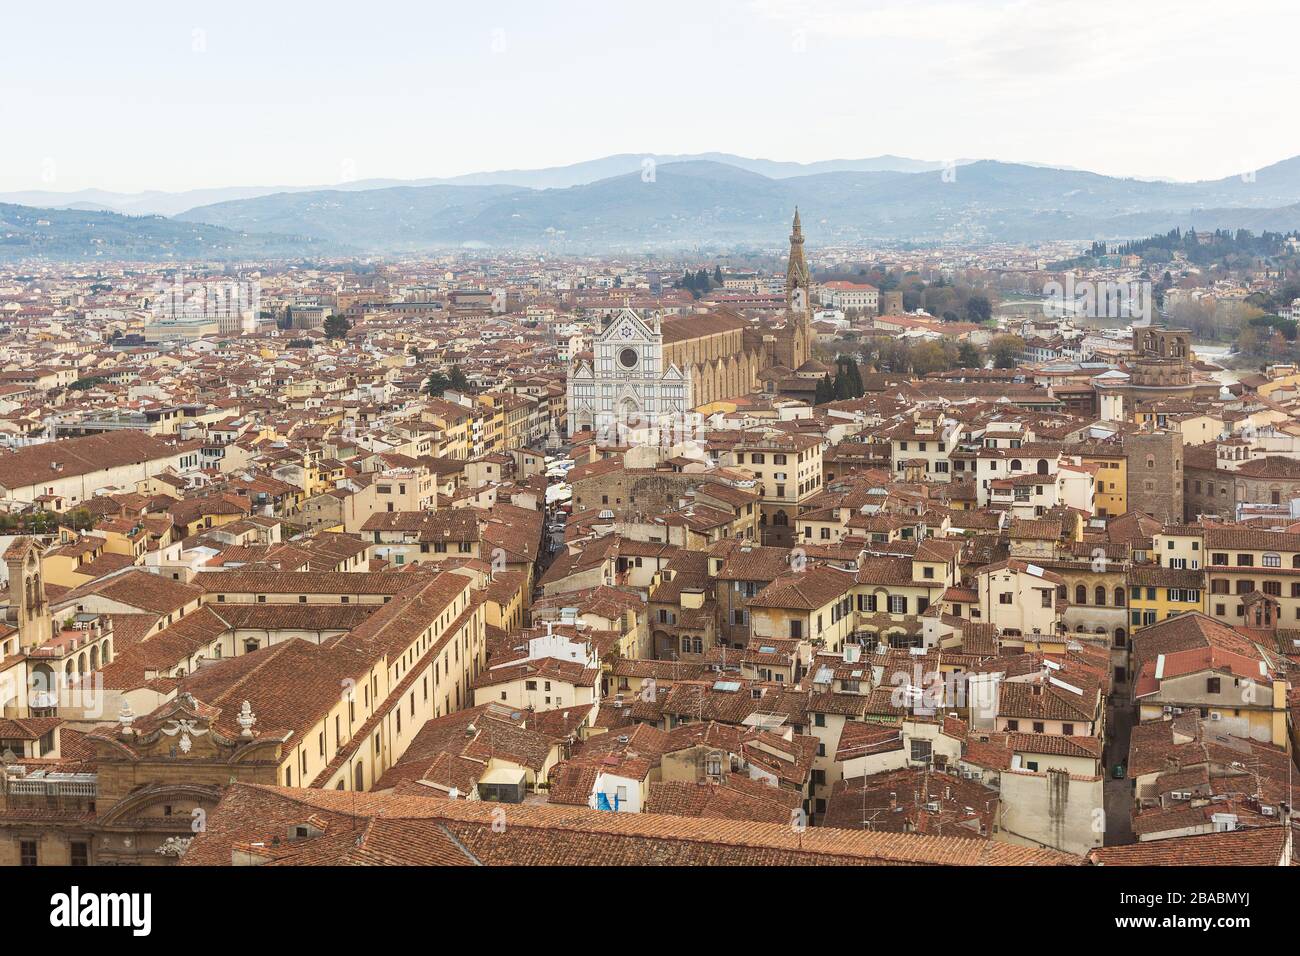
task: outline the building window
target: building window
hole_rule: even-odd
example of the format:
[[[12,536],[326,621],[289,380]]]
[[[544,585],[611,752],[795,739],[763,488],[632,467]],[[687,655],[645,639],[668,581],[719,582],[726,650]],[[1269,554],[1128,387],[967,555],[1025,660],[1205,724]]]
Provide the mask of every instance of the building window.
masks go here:
[[[33,840],[22,840],[20,843],[20,865],[34,867],[38,865],[37,850],[37,843]]]
[[[70,865],[75,866],[89,866],[89,843],[82,841],[73,841],[70,845]]]

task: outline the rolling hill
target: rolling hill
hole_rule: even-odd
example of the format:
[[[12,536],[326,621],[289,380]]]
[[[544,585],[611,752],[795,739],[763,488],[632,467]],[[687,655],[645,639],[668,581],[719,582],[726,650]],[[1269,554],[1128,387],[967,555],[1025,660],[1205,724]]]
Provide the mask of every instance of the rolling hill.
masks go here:
[[[89,189],[72,192],[34,190],[0,193],[0,202],[49,208],[93,208],[135,215],[174,215],[196,207],[275,194],[335,191],[352,192],[404,186],[457,185],[500,185],[534,189],[557,188],[581,185],[627,173],[640,172],[645,159],[653,159],[656,164],[700,160],[718,162],[776,178],[845,170],[914,172],[942,168],[943,163],[888,155],[861,159],[833,160],[805,164],[748,158],[726,153],[717,152],[697,154],[624,153],[561,166],[479,172],[450,177],[404,180],[389,178],[352,180],[336,184],[312,186],[237,186],[171,192],[156,190],[128,193]]]
[[[0,203],[0,262],[34,258],[74,260],[96,259],[185,259],[288,258],[321,253],[325,244],[306,236],[253,235],[202,223],[182,222],[158,216],[136,217],[94,210],[59,210]]]
[[[546,189],[475,186],[394,187],[354,193],[324,192],[283,194],[192,209],[177,218],[234,228],[304,235],[384,251],[483,243],[489,246],[545,246],[581,249],[659,247],[701,244],[768,244],[781,241],[793,205],[805,209],[805,227],[813,241],[910,240],[1018,241],[1132,236],[1177,226],[1197,225],[1193,210],[1214,209],[1215,223],[1231,225],[1234,217],[1284,230],[1300,228],[1300,159],[1259,171],[1250,183],[1239,178],[1188,184],[1113,178],[1089,172],[986,161],[959,166],[951,172],[835,171],[777,178],[706,159],[656,165],[652,178],[637,171],[569,187]]]
[[[517,183],[440,182],[359,188],[285,191],[198,205],[170,218],[117,215],[85,195],[63,210],[0,204],[0,257],[224,258],[406,253],[449,248],[525,248],[580,252],[780,245],[794,205],[804,209],[804,227],[812,242],[914,241],[1005,242],[1136,237],[1180,227],[1300,231],[1300,156],[1246,175],[1190,184],[1110,177],[1084,171],[978,160],[951,168],[913,170],[845,168],[877,161],[834,161],[806,165],[694,158],[642,167],[640,157],[628,154],[550,171],[524,171],[519,181],[538,181],[543,173],[585,181],[539,189]],[[585,179],[605,167],[626,170],[591,182]]]

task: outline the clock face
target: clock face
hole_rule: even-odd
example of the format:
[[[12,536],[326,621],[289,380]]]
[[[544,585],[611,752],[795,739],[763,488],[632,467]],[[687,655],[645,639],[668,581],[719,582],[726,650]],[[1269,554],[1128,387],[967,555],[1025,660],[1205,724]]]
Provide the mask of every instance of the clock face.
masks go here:
[[[619,362],[624,368],[631,369],[636,367],[639,358],[636,350],[632,348],[623,348],[619,354]]]

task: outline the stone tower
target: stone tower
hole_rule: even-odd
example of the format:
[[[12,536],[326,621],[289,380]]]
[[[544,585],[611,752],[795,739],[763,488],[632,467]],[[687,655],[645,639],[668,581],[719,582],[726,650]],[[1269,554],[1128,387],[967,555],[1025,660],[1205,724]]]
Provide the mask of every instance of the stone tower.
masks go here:
[[[811,300],[811,280],[804,252],[804,238],[802,234],[800,217],[797,207],[794,214],[792,234],[790,236],[790,248],[785,289],[786,289],[787,309],[793,313],[802,313],[808,310]]]
[[[804,254],[804,240],[799,213],[797,207],[794,214],[785,287],[786,297],[786,310],[785,325],[778,337],[776,353],[773,357],[776,363],[797,371],[811,356],[811,318],[812,300],[811,277]]]
[[[1179,523],[1185,520],[1183,490],[1183,444],[1181,432],[1175,430],[1138,431],[1124,437],[1123,445],[1127,458],[1127,505],[1129,510],[1141,511],[1165,523]]]
[[[23,536],[15,538],[6,551],[5,557],[9,578],[10,603],[7,614],[8,622],[18,629],[20,648],[26,650],[46,642],[52,635],[52,621],[41,570],[40,549],[32,537]]]

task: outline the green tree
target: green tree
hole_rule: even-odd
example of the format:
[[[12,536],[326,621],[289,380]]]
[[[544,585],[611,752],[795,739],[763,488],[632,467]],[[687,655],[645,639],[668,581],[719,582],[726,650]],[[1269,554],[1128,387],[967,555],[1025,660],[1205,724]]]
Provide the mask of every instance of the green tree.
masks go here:
[[[897,373],[906,373],[912,369],[912,348],[904,339],[892,339],[881,345],[880,352],[880,362],[892,372]]]
[[[836,400],[845,400],[853,397],[851,390],[852,389],[851,382],[846,371],[842,365],[838,369],[834,379],[834,391]]]
[[[949,366],[949,359],[942,343],[935,341],[926,341],[918,344],[913,348],[911,356],[913,373],[918,376],[924,376],[934,372],[945,371]]]
[[[699,284],[698,278],[698,274],[685,270],[677,285],[691,294],[693,299],[698,299],[703,291]],[[707,278],[704,288],[707,289]]]
[[[87,508],[77,508],[66,514],[66,524],[75,530],[80,531],[87,531],[95,525],[96,519]]]
[[[966,368],[980,368],[983,363],[982,357],[978,348],[969,342],[961,342],[957,351],[957,355],[959,367]]]
[[[441,396],[444,391],[452,386],[449,378],[440,371],[431,372],[425,384],[425,392],[430,395],[436,397]]]
[[[323,326],[323,330],[326,336],[331,339],[344,338],[352,325],[346,317],[336,314],[332,314],[324,320]]]
[[[835,400],[835,389],[829,377],[823,375],[817,382],[815,400],[815,405],[821,405]]]
[[[846,357],[848,371],[851,389],[854,397],[862,397],[865,391],[864,385],[858,363],[851,357]]]
[[[986,295],[975,294],[968,299],[966,305],[966,314],[968,321],[981,324],[990,320],[992,316],[992,306]]]
[[[1019,336],[1003,334],[993,338],[990,351],[993,356],[995,368],[1004,369],[1009,369],[1017,367],[1025,346],[1024,340]]]

